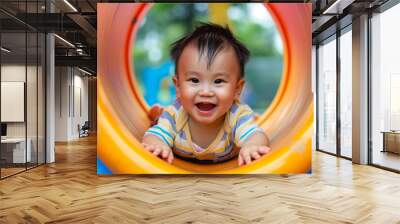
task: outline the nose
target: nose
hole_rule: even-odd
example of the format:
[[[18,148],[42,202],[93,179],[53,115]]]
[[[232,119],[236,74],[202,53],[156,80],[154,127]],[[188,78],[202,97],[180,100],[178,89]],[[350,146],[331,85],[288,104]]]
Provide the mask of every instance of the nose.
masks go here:
[[[211,97],[215,95],[215,94],[211,86],[207,84],[204,84],[199,91],[199,95],[205,97]]]

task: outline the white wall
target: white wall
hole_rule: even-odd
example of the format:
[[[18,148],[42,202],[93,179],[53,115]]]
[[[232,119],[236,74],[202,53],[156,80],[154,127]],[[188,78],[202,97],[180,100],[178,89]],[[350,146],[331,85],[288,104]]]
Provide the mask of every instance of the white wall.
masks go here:
[[[2,65],[1,68],[1,81],[18,81],[25,82],[25,64],[23,65],[13,64],[15,65]],[[12,123],[7,123],[7,137],[25,137],[25,123],[23,122],[10,122]],[[8,108],[1,108],[1,110],[5,110]],[[28,69],[30,69],[29,66]]]
[[[36,81],[30,75],[36,76],[36,67],[32,66],[27,66],[27,68],[23,65],[13,64],[6,64],[1,66],[1,81],[12,82],[12,81],[25,82],[26,84],[25,75],[26,77],[26,68],[27,72],[29,82],[29,86],[36,86]],[[7,137],[25,137],[25,122],[7,122]],[[27,88],[27,103],[35,102],[35,104],[30,105],[29,112],[32,110],[36,110],[37,105],[36,102],[36,88]],[[36,118],[36,113],[27,113],[28,122],[36,121],[37,117]],[[34,125],[28,124],[28,129]],[[0,108],[3,110],[7,110],[7,108]],[[32,131],[28,130],[28,138],[30,132]],[[36,131],[36,126],[34,128]]]
[[[68,106],[69,95],[68,97],[70,80],[69,73],[69,68],[65,67],[56,67],[55,70],[55,141],[68,141],[68,121],[69,113],[68,109],[69,105]]]
[[[56,67],[56,80],[55,87],[56,85],[55,98],[55,139],[57,141],[67,141],[79,138],[78,128],[78,124],[83,125],[88,119],[88,78],[76,68],[68,67]]]
[[[7,126],[7,138],[25,138],[26,135],[29,140],[31,150],[32,160],[34,163],[38,157],[40,163],[44,163],[44,157],[45,144],[44,139],[44,123],[45,125],[44,116],[44,88],[42,68],[40,67],[22,64],[3,64],[1,67],[1,82],[24,82],[26,85],[26,107],[24,102],[22,114],[26,112],[26,120],[21,122],[6,122]],[[1,110],[11,110],[11,108],[1,108]],[[3,95],[2,98],[7,97]]]
[[[85,121],[88,121],[88,77],[86,76],[84,77],[80,75],[83,73],[78,73],[78,75],[76,75],[76,71],[75,69],[74,81],[73,86],[74,84],[74,97],[73,95],[74,101],[73,115],[72,124],[72,132],[71,134],[76,137],[78,137],[79,133],[77,128],[78,124],[83,125]]]

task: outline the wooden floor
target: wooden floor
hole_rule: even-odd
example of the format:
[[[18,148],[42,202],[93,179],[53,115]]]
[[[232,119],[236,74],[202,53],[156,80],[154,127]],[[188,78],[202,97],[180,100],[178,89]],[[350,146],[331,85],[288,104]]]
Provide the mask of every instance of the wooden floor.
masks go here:
[[[22,168],[1,168],[1,176],[2,178],[18,173],[26,170],[26,168],[24,167]]]
[[[0,223],[185,223],[374,223],[400,223],[400,175],[369,166],[352,165],[350,161],[345,160],[321,153],[314,153],[313,174],[281,176],[273,175],[215,176],[162,176],[164,175],[148,176],[129,175],[100,177],[96,175],[96,143],[94,138],[85,138],[84,140],[56,146],[56,163],[39,167],[0,181]]]
[[[374,164],[375,164],[391,168],[396,170],[400,170],[400,154],[393,153],[389,152],[382,152],[379,150],[374,150],[372,159]]]

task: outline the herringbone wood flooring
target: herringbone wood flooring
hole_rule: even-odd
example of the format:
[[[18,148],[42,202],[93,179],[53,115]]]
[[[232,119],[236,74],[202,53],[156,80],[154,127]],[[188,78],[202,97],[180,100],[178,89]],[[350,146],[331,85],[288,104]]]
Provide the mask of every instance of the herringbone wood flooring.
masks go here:
[[[96,142],[93,137],[66,144],[58,144],[56,148],[56,163],[40,167],[4,180],[0,181],[0,223],[178,223],[386,223],[400,223],[400,175],[368,166],[351,165],[351,162],[318,152],[314,153],[313,174],[281,176],[271,175],[215,176],[205,175],[167,176],[163,175],[151,176],[138,175],[96,176]]]

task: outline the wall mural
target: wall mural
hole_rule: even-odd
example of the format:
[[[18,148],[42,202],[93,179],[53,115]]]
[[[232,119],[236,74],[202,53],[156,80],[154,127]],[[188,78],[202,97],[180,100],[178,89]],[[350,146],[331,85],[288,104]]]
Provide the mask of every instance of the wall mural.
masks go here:
[[[97,154],[98,174],[239,174],[254,173],[265,174],[310,173],[313,129],[313,96],[311,88],[311,3],[201,3],[179,4],[135,3],[100,3],[98,7],[98,133]]]

